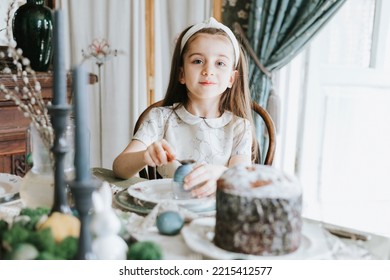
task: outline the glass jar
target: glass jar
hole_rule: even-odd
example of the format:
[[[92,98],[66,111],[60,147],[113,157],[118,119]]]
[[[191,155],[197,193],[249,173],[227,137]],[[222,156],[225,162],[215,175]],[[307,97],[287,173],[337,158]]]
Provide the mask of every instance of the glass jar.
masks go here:
[[[54,164],[51,153],[48,148],[43,143],[41,136],[36,128],[33,124],[30,124],[28,131],[29,146],[32,156],[32,161],[33,165],[23,178],[20,189],[20,197],[25,207],[33,208],[42,207],[50,208],[53,206],[54,198],[54,172],[53,168]],[[69,151],[65,156],[64,163],[65,169],[64,167],[65,179],[68,181],[73,180],[74,176],[74,166],[73,162],[74,154],[74,146],[73,142],[74,136],[74,129],[73,124],[69,123],[67,127],[66,134],[66,138]]]

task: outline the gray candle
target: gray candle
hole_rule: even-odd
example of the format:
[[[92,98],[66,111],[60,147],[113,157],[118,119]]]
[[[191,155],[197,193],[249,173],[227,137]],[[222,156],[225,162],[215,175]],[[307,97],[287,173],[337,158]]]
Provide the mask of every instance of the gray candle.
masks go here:
[[[73,77],[74,106],[75,122],[75,161],[76,181],[83,182],[89,181],[91,176],[90,171],[90,165],[89,163],[90,157],[88,125],[88,107],[86,85],[87,87],[87,73],[84,68],[82,64],[74,68],[72,73]]]
[[[53,65],[54,73],[53,80],[54,88],[53,101],[53,105],[62,105],[67,104],[66,95],[66,81],[65,58],[65,53],[64,49],[65,45],[64,18],[63,12],[60,10],[56,10],[54,13],[54,23],[53,46]]]

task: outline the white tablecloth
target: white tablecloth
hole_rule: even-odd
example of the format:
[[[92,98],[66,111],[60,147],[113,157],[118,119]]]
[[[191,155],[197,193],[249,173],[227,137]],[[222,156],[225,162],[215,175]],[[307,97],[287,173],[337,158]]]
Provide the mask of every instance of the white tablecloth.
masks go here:
[[[370,238],[368,241],[359,241],[342,238],[338,238],[324,230],[321,223],[313,220],[304,219],[304,229],[310,228],[310,233],[303,233],[309,235],[308,242],[305,246],[316,246],[320,254],[305,255],[305,251],[295,255],[300,259],[312,258],[317,259],[390,259],[390,239],[379,235],[369,234]],[[210,249],[212,251],[205,255],[199,248],[206,244],[200,244],[198,249],[191,241],[190,247],[185,240],[182,233],[175,236],[166,236],[159,234],[157,229],[153,223],[154,217],[150,218],[150,215],[145,217],[118,209],[116,209],[118,215],[124,223],[128,231],[132,233],[135,238],[141,241],[153,241],[160,245],[165,259],[210,259],[214,254],[212,253],[213,247],[210,243]],[[4,204],[0,204],[0,218],[11,222],[13,217],[18,215],[23,203],[18,200]],[[120,181],[113,178],[111,173],[106,170],[98,169],[94,171],[94,175],[113,184],[122,189],[141,180],[140,178],[135,178]],[[187,230],[190,225],[188,222],[185,226]],[[290,256],[282,256],[283,259]],[[142,231],[140,225],[144,226]]]
[[[311,252],[308,256],[303,252],[297,255],[299,259],[390,259],[390,239],[382,236],[368,234],[370,240],[366,241],[362,241],[335,237],[322,228],[320,223],[312,220],[304,219],[304,226],[311,226],[311,233],[309,237],[310,246],[317,246],[318,255]],[[129,232],[133,232],[133,236],[140,241],[152,241],[160,245],[163,251],[164,259],[211,259],[210,254],[202,254],[202,250],[191,250],[185,241],[182,234],[174,236],[167,236],[159,234],[157,228],[153,225],[148,226],[146,230],[137,232],[136,228],[148,217],[140,216],[134,213],[124,212],[118,209],[117,213],[127,227]],[[9,203],[0,205],[0,218],[11,222],[13,217],[18,215],[22,204],[20,200]],[[189,227],[191,223],[187,223],[184,227]],[[279,258],[291,258],[287,255]]]

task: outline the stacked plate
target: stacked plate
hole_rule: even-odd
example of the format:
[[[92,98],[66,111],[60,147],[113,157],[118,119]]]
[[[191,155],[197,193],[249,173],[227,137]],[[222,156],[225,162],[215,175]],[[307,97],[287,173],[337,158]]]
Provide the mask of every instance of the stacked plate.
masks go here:
[[[19,198],[19,193],[20,185],[22,178],[18,176],[10,174],[4,173],[0,173],[0,204],[9,202]]]
[[[199,198],[188,199],[182,200],[173,198],[173,194],[171,189],[172,179],[158,179],[156,180],[151,180],[137,183],[129,187],[129,188],[118,193],[114,198],[117,205],[127,210],[140,214],[147,214],[158,204],[164,202],[175,204],[180,207],[184,208],[195,213],[210,214],[215,212],[215,197]]]

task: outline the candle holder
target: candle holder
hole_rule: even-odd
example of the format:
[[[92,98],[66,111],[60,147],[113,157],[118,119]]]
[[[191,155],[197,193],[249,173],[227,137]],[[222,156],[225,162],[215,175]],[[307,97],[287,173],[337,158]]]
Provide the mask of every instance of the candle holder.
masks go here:
[[[66,140],[65,132],[67,128],[67,121],[68,117],[71,107],[65,104],[66,105],[54,105],[48,106],[48,110],[51,117],[51,121],[54,131],[54,142],[51,150],[52,150],[54,157],[55,162],[54,165],[54,202],[52,207],[51,212],[59,212],[67,214],[71,214],[71,210],[68,204],[66,191],[66,187],[65,172],[64,173],[65,166],[64,161],[66,153],[70,150]]]
[[[70,183],[70,187],[72,191],[74,197],[75,207],[79,215],[80,223],[81,223],[79,239],[77,256],[75,257],[79,260],[89,260],[96,259],[95,255],[92,252],[92,239],[91,232],[89,226],[90,222],[90,218],[89,213],[92,208],[92,194],[95,189],[97,189],[99,182],[96,180],[89,179],[91,180],[79,181],[76,180]]]

